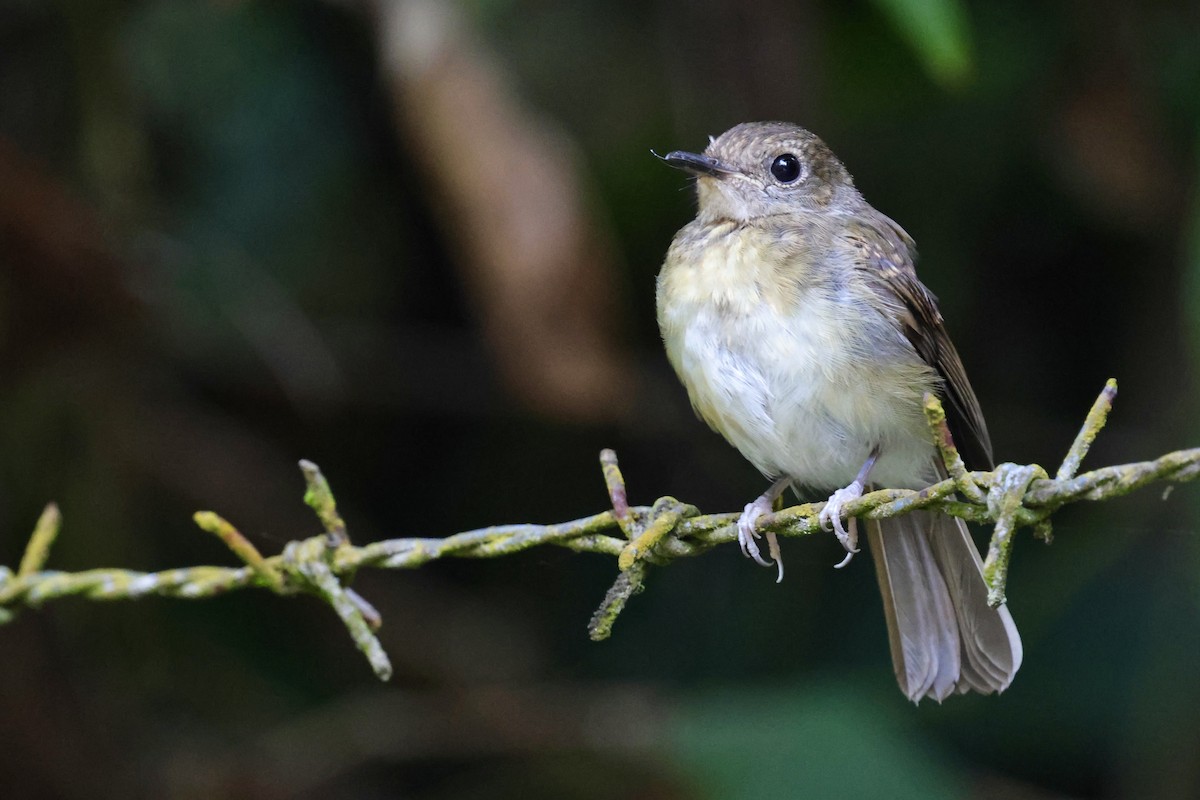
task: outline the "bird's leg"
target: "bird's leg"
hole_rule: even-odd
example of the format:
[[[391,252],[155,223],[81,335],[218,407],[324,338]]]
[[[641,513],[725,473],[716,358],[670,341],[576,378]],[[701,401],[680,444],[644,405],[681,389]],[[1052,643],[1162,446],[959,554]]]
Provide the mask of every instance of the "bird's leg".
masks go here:
[[[843,505],[861,497],[869,475],[879,456],[879,447],[875,446],[872,450],[852,483],[834,492],[820,513],[819,520],[822,526],[833,531],[848,553],[845,557],[835,568],[844,567],[858,551],[857,542],[857,520],[852,516],[848,521],[848,531],[843,525],[841,519]]]
[[[762,566],[770,566],[771,562],[764,560],[755,541],[759,534],[755,529],[757,521],[762,515],[772,513],[775,501],[780,497],[790,483],[790,479],[782,478],[777,480],[758,498],[745,506],[744,510],[737,523],[738,541],[744,555],[754,560]],[[766,534],[770,551],[778,567],[778,577],[777,582],[782,580],[783,568],[776,537],[773,532],[767,530]]]

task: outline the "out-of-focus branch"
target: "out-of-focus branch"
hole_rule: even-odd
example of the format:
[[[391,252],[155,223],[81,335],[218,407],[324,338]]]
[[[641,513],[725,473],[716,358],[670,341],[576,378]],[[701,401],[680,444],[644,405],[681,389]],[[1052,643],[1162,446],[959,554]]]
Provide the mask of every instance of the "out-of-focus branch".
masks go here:
[[[289,543],[280,555],[264,557],[229,523],[212,512],[197,512],[196,524],[221,538],[246,565],[240,568],[203,566],[152,573],[102,568],[72,574],[43,569],[60,520],[55,507],[49,506],[37,526],[17,573],[0,566],[0,623],[9,621],[18,610],[70,595],[100,600],[134,599],[148,594],[196,599],[248,587],[265,588],[283,595],[306,593],[318,596],[335,610],[377,674],[386,681],[392,668],[374,633],[382,623],[378,612],[345,584],[360,568],[412,569],[443,558],[487,558],[505,556],[545,544],[617,557],[620,574],[588,627],[593,640],[605,639],[631,596],[643,588],[650,566],[705,552],[716,545],[736,541],[737,512],[703,515],[697,508],[666,496],[650,506],[628,507],[627,490],[612,450],[600,455],[613,509],[565,523],[500,525],[439,538],[404,538],[352,546],[328,484],[312,462],[301,462],[308,487],[305,498],[325,526],[324,534]],[[984,569],[992,603],[1003,603],[1008,561],[1016,529],[1031,525],[1040,538],[1049,541],[1049,517],[1061,507],[1082,500],[1101,501],[1121,496],[1156,481],[1184,482],[1200,475],[1200,448],[1172,452],[1152,461],[1111,466],[1076,476],[1079,463],[1105,421],[1117,389],[1109,380],[1054,480],[1036,465],[1001,464],[992,472],[965,472],[948,436],[940,403],[931,395],[925,398],[931,432],[948,466],[949,478],[922,490],[890,489],[875,491],[845,505],[846,515],[884,519],[927,507],[974,522],[996,525]],[[759,526],[784,536],[802,536],[821,530],[819,515],[824,503],[807,503],[765,516]]]
[[[585,200],[592,194],[572,141],[552,120],[523,103],[506,68],[469,29],[457,4],[432,0],[377,0],[363,4],[373,8],[383,69],[391,87],[395,113],[405,151],[412,154],[429,180],[434,208],[507,386],[528,406],[555,417],[593,421],[611,420],[626,411],[630,397],[628,356],[618,344],[612,320],[617,270],[612,242]]]

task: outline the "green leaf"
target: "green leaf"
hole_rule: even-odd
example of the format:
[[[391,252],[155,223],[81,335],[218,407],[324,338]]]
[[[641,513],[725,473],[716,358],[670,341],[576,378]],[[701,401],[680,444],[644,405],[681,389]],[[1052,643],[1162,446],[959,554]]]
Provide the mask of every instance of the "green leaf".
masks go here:
[[[972,50],[969,27],[964,6],[957,0],[875,0],[876,5],[889,18],[900,34],[912,46],[931,78],[947,88],[959,88],[968,82],[972,69]]]
[[[862,689],[862,680],[848,679],[793,688],[756,685],[750,689],[711,690],[683,704],[669,726],[669,744],[676,762],[691,779],[701,797],[728,800],[756,800],[760,798],[887,798],[891,800],[947,800],[965,796],[966,780],[960,769],[947,757],[937,752],[917,725],[913,707],[903,702],[882,703]]]

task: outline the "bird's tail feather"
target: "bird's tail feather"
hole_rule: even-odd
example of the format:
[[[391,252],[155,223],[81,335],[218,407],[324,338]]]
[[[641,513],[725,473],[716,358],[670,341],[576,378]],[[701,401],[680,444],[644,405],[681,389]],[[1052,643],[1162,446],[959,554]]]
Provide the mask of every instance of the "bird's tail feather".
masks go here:
[[[940,701],[953,692],[999,693],[1009,686],[1022,661],[1022,642],[1006,607],[989,608],[981,560],[964,522],[955,518],[928,511],[919,511],[898,517],[865,521],[882,594],[895,672],[902,691],[915,702],[926,696]]]

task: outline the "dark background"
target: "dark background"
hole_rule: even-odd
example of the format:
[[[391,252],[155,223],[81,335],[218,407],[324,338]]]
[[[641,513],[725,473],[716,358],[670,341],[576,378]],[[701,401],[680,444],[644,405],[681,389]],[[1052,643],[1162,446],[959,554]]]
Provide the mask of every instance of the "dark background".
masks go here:
[[[1197,442],[1194,366],[1200,354],[1200,199],[1195,191],[1200,104],[1200,9],[1190,2],[692,1],[117,2],[0,3],[0,562],[14,567],[43,503],[58,500],[66,518],[50,567],[157,569],[236,560],[189,519],[198,507],[222,512],[268,554],[320,528],[301,500],[300,457],[319,462],[335,489],[354,541],[446,534],[501,522],[564,522],[605,508],[597,451],[616,447],[636,504],[670,493],[712,512],[739,509],[765,482],[692,414],[656,340],[652,282],[672,234],[694,213],[689,184],[648,152],[705,147],[707,136],[752,118],[794,120],[818,132],[845,161],[868,200],[910,231],[988,417],[998,459],[1055,468],[1106,377],[1118,377],[1122,394],[1088,465],[1144,460]],[[1025,638],[1025,665],[1008,693],[911,706],[895,688],[875,581],[866,557],[840,572],[832,536],[784,541],[789,578],[780,586],[728,546],[655,572],[604,643],[589,642],[584,626],[616,573],[611,559],[548,548],[493,561],[442,561],[416,571],[362,573],[354,586],[380,609],[396,678],[379,684],[330,611],[313,600],[244,592],[206,601],[58,602],[0,628],[0,792],[4,797],[661,798],[1184,798],[1200,796],[1200,494],[1186,486],[1061,511],[1051,548],[1022,533],[1013,558],[1009,602]]]

